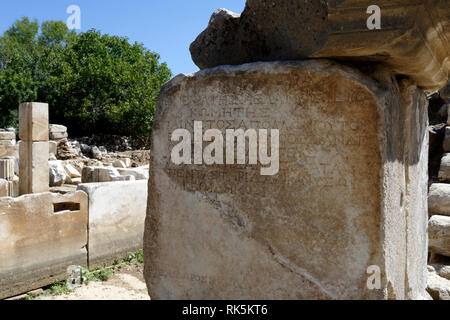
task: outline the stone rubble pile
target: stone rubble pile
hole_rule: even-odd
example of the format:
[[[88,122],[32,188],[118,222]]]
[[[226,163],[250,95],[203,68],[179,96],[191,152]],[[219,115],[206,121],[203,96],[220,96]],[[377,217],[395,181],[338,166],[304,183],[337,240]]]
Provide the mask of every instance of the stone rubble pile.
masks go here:
[[[431,264],[428,268],[428,292],[435,300],[450,300],[450,279],[449,275],[450,265],[450,103],[449,96],[445,94],[448,86],[440,91],[440,97],[445,101],[440,109],[436,108],[436,114],[434,118],[439,118],[442,125],[435,122],[430,131],[438,127],[442,127],[441,132],[436,135],[443,138],[433,138],[438,142],[433,142],[430,138],[430,162],[436,157],[441,156],[440,165],[438,170],[437,177],[430,176],[431,183],[429,188],[428,199],[428,210],[430,217],[428,225],[428,242]],[[439,273],[435,269],[435,261],[440,261],[443,263],[439,267]],[[441,142],[441,148],[432,145]],[[432,114],[429,121],[433,121],[433,116]],[[432,168],[432,171],[437,171]]]
[[[64,185],[77,185],[81,183],[111,182],[118,181],[131,181],[148,179],[148,166],[140,166],[128,157],[124,157],[119,155],[114,152],[108,152],[107,148],[103,145],[99,146],[84,143],[79,141],[92,142],[93,140],[85,138],[77,139],[69,139],[66,126],[54,124],[49,124],[49,131],[50,139],[49,144],[49,163],[50,187],[61,187]]]

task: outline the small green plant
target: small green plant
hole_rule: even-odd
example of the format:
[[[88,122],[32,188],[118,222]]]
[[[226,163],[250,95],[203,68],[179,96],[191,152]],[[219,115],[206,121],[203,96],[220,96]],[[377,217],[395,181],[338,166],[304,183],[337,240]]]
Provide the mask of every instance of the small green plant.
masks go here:
[[[58,295],[67,293],[72,291],[67,284],[67,282],[65,281],[58,281],[48,286],[43,288],[44,290],[44,295]]]
[[[143,266],[143,253],[142,250],[133,253],[129,253],[125,259],[121,258],[117,259],[112,266],[107,266],[97,267],[93,270],[89,270],[80,266],[76,267],[78,274],[76,274],[76,278],[69,278],[69,280],[56,282],[42,289],[44,289],[43,295],[58,295],[71,292],[76,287],[69,284],[72,279],[74,286],[77,282],[80,285],[86,285],[93,281],[106,281],[118,270],[127,265]],[[24,300],[33,300],[37,296],[29,295]]]

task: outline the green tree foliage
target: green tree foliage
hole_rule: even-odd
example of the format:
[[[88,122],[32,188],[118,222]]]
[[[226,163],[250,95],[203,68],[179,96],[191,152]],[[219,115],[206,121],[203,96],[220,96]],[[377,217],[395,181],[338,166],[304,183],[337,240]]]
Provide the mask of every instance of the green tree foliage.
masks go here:
[[[103,133],[138,136],[150,136],[157,96],[162,85],[171,78],[171,73],[166,64],[159,62],[160,56],[144,48],[142,44],[130,44],[127,38],[107,35],[102,35],[99,31],[93,30],[78,34],[68,30],[66,25],[59,21],[46,21],[39,27],[38,22],[24,18],[19,20],[0,37],[0,127],[13,125],[17,115],[17,107],[22,102],[31,101],[48,102],[50,107],[50,121],[68,126],[71,135],[87,135],[97,133]]]

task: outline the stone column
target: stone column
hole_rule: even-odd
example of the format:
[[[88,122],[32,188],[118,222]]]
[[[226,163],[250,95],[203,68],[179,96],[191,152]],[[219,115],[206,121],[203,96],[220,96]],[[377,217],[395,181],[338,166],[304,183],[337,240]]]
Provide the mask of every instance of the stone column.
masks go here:
[[[160,95],[152,140],[148,208],[144,238],[145,276],[152,299],[399,299],[420,298],[425,291],[426,251],[426,209],[427,133],[426,100],[423,94],[408,82],[400,83],[387,71],[379,71],[368,76],[354,69],[324,60],[315,61],[256,63],[233,67],[227,66],[204,70],[191,75],[180,75],[165,85]],[[249,162],[249,144],[238,155],[245,153],[245,164],[232,164],[224,159],[228,149],[227,129],[240,129],[258,132],[267,128],[269,137],[257,135],[258,147],[269,139],[269,154],[277,141],[270,138],[279,130],[279,168],[270,175],[262,175],[261,169],[269,166],[259,152],[257,162]],[[185,161],[177,166],[172,160],[183,132],[186,138],[196,136],[180,154]],[[219,147],[207,137],[199,141],[208,129],[219,143]],[[202,161],[201,153],[214,156],[215,164]],[[220,141],[224,142],[221,162]]]
[[[49,192],[49,175],[48,156],[49,152],[48,113],[48,104],[31,102],[29,103],[24,103],[19,106],[19,136],[21,140],[19,143],[19,170],[20,174],[19,187],[19,192],[21,195],[25,194]]]

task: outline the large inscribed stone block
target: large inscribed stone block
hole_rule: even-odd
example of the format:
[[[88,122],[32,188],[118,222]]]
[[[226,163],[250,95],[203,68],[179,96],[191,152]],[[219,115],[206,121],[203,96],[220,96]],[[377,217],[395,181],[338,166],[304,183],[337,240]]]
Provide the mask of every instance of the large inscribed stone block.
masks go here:
[[[49,150],[49,146],[48,142],[33,142],[19,141],[19,168],[20,174],[19,191],[21,195],[26,194],[48,192],[49,190],[49,165],[48,160]]]
[[[408,82],[397,83],[393,76],[378,70],[371,78],[353,69],[327,61],[256,63],[234,67],[226,66],[205,70],[189,75],[180,75],[165,85],[160,94],[152,140],[148,204],[144,242],[145,276],[152,299],[396,299],[421,298],[426,286],[426,207],[427,133],[426,100],[421,92]],[[248,132],[245,147],[228,137],[228,130],[240,128]],[[185,162],[174,161],[181,139],[187,139],[186,147],[178,154]],[[276,148],[277,129],[280,149]],[[273,162],[267,162],[268,150]],[[408,255],[408,247],[417,257]],[[216,161],[208,161],[208,154]]]
[[[22,103],[19,107],[19,136],[21,140],[28,141],[49,141],[49,130],[48,123],[49,121],[48,104],[44,103],[30,102],[28,103]]]

